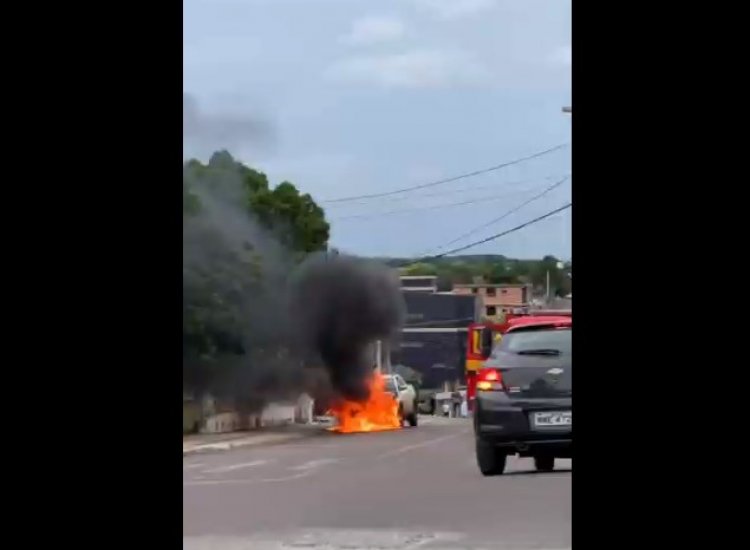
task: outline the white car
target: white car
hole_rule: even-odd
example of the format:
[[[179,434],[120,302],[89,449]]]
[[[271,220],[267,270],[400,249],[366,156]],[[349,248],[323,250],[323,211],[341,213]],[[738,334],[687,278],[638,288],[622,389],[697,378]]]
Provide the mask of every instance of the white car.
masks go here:
[[[399,403],[399,415],[402,421],[406,420],[412,427],[417,426],[418,422],[418,403],[416,390],[412,385],[408,384],[401,376],[397,375],[383,375],[386,382],[386,389],[396,397]]]

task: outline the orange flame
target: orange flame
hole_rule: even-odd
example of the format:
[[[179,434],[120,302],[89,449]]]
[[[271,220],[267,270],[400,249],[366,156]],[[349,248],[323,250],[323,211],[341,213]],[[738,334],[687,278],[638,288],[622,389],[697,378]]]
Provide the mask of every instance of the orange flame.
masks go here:
[[[330,430],[342,433],[368,432],[400,429],[402,425],[398,410],[398,402],[393,395],[386,390],[385,380],[381,374],[376,373],[369,383],[370,397],[366,402],[343,401],[333,406],[331,412],[337,420],[337,425]]]

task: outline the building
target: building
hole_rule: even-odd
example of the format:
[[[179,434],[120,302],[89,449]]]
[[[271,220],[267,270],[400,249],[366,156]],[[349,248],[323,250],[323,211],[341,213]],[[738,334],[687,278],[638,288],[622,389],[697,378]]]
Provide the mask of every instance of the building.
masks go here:
[[[468,326],[478,319],[477,299],[473,294],[465,295],[437,292],[437,277],[406,276],[401,278],[402,290],[407,312],[405,324],[399,341],[392,343],[390,347],[390,362],[394,365],[404,365],[417,372],[421,377],[421,387],[427,389],[442,388],[446,382],[451,384],[463,381],[468,331]]]
[[[437,276],[401,276],[400,278],[402,291],[411,292],[420,292],[437,293]]]
[[[477,297],[480,318],[495,321],[500,321],[504,315],[520,309],[524,310],[530,306],[532,291],[531,285],[523,284],[492,284],[480,281],[472,284],[455,284],[453,290],[453,294],[465,296],[472,295]]]
[[[406,326],[427,328],[460,327],[466,328],[471,323],[476,321],[480,312],[477,308],[477,299],[473,296],[463,296],[450,293],[435,293],[404,291],[403,296],[406,307]]]

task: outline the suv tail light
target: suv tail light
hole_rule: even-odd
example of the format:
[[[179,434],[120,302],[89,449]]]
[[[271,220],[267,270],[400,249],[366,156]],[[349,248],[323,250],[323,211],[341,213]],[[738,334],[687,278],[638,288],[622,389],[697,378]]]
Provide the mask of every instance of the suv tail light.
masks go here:
[[[480,391],[503,391],[504,389],[502,375],[498,369],[492,368],[482,368],[478,373],[477,378],[476,389]]]

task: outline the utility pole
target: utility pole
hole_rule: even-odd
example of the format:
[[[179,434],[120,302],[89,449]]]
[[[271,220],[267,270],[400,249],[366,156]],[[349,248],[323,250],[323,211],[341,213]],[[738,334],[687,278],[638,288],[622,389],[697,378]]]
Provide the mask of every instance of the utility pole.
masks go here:
[[[392,366],[391,368],[390,353],[390,346],[388,341],[377,340],[374,346],[375,372],[382,374],[391,374]]]
[[[375,348],[376,372],[381,375],[382,371],[382,363],[383,365],[382,356],[382,341],[377,339]]]
[[[551,269],[547,268],[546,273],[546,298],[547,306],[549,306],[550,300],[550,270]],[[564,268],[564,263],[558,261],[555,265],[556,270],[560,270]]]

